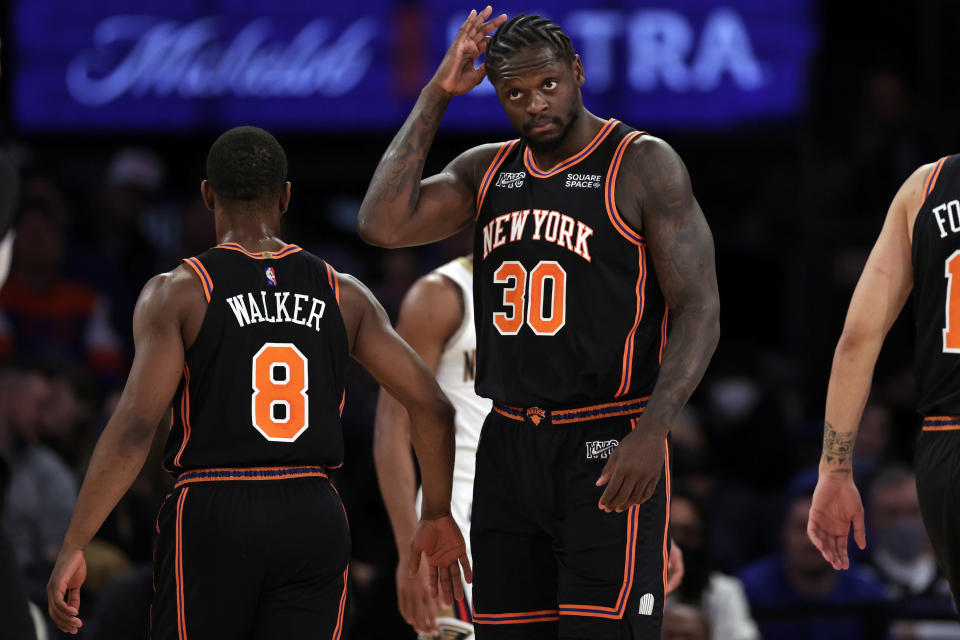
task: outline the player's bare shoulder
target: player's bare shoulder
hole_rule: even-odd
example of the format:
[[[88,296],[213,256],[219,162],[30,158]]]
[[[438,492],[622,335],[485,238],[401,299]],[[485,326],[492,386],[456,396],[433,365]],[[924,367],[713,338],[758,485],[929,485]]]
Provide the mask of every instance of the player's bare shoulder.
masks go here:
[[[455,174],[458,178],[471,186],[475,192],[479,190],[484,177],[490,167],[500,152],[509,141],[493,143],[487,143],[470,148],[459,155],[448,165],[446,170]]]
[[[630,141],[625,150],[618,170],[615,193],[616,203],[621,215],[640,233],[648,224],[648,216],[682,216],[689,212],[695,203],[689,176],[685,165],[677,152],[664,139],[645,133],[641,133]]]
[[[198,334],[206,311],[207,303],[202,285],[197,274],[184,263],[172,270],[153,276],[144,286],[139,296],[134,313],[134,325],[135,335],[139,327],[146,330],[171,323],[176,323],[181,328],[185,347],[189,347]]]

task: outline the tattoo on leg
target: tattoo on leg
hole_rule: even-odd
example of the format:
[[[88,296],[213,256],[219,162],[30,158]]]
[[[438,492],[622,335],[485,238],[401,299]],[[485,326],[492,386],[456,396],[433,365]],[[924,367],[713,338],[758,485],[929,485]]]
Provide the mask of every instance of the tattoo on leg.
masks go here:
[[[838,432],[831,423],[825,422],[824,430],[823,453],[823,458],[829,465],[846,466],[852,465],[852,457],[853,445],[856,434],[855,432]],[[836,471],[849,471],[849,468],[841,468]]]

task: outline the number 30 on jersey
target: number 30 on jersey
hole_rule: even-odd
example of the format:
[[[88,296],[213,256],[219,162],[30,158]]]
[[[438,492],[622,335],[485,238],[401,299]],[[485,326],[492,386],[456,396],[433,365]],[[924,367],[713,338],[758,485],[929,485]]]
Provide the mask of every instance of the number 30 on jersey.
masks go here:
[[[507,285],[503,292],[503,303],[507,311],[493,313],[493,324],[502,335],[517,335],[525,322],[539,336],[553,336],[565,325],[566,273],[557,261],[541,261],[528,273],[522,264],[516,261],[506,261],[494,272],[493,283]],[[550,300],[545,304],[548,295],[547,286],[548,281],[551,285],[549,294]]]

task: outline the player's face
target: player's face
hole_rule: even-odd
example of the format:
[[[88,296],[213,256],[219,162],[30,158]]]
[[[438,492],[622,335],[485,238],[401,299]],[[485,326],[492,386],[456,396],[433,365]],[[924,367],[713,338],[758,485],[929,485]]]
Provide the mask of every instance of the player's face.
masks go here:
[[[524,48],[508,58],[497,71],[493,84],[508,118],[514,127],[535,151],[553,151],[561,145],[577,118],[582,107],[580,89],[584,80],[583,69],[578,56],[572,64],[557,57],[551,48],[544,46]]]

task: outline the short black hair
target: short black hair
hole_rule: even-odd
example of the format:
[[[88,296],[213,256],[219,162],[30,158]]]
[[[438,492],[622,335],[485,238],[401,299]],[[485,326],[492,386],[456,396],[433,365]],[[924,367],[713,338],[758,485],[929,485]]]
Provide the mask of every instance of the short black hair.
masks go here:
[[[212,144],[206,159],[207,180],[217,195],[231,201],[255,201],[279,195],[287,178],[287,159],[284,150],[273,135],[261,128],[250,126],[239,126],[226,131]]]
[[[511,55],[530,46],[545,46],[550,48],[557,57],[572,64],[575,60],[576,54],[569,38],[556,23],[547,18],[537,15],[518,14],[499,27],[489,41],[485,57],[486,70],[491,79],[495,78],[504,62]]]

